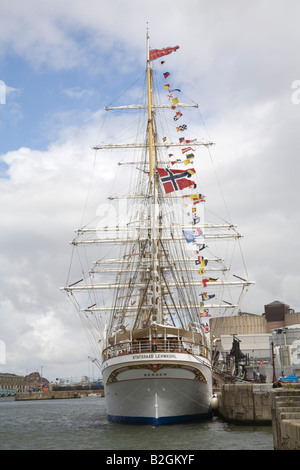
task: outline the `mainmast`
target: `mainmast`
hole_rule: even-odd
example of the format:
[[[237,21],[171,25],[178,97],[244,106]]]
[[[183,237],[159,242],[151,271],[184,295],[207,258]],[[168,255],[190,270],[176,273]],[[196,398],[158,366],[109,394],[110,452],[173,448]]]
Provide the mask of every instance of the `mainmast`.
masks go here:
[[[161,293],[161,276],[159,262],[159,251],[160,247],[159,236],[160,216],[157,193],[157,187],[154,170],[155,163],[154,144],[154,128],[153,105],[152,71],[150,57],[149,36],[147,31],[147,81],[148,113],[148,134],[149,156],[149,167],[150,189],[150,194],[151,200],[149,208],[150,230],[150,242],[151,264],[150,281],[152,289],[152,305],[150,319],[152,321],[162,322]]]
[[[148,131],[149,153],[149,160],[150,182],[150,192],[152,193],[154,190],[154,133],[153,110],[153,104],[152,81],[152,71],[150,59],[149,37],[147,32],[147,81],[148,113]]]
[[[190,141],[192,146],[210,147],[214,143],[196,140],[188,141],[182,139],[172,142],[160,141],[156,126],[156,108],[174,108],[173,104],[159,104],[153,102],[153,78],[152,61],[177,50],[179,46],[150,50],[149,36],[147,31],[146,42],[146,65],[147,91],[146,102],[141,105],[110,107],[106,110],[144,109],[144,123],[147,127],[146,138],[138,143],[114,144],[101,143],[93,149],[145,149],[148,162],[143,158],[139,161],[119,162],[119,165],[134,165],[145,174],[149,174],[148,184],[141,186],[137,185],[134,194],[109,196],[109,200],[125,198],[134,199],[138,204],[138,210],[128,214],[128,223],[121,222],[114,226],[108,225],[86,226],[78,230],[76,238],[71,242],[74,246],[96,244],[123,245],[122,257],[109,259],[105,255],[93,263],[93,267],[85,278],[71,284],[64,288],[81,313],[84,312],[90,321],[95,311],[100,313],[94,317],[96,324],[102,314],[106,322],[109,317],[108,330],[113,334],[121,329],[138,330],[155,323],[168,325],[169,319],[173,326],[189,327],[190,322],[199,322],[200,307],[219,309],[238,309],[238,304],[221,300],[228,287],[241,285],[243,289],[253,283],[239,277],[234,281],[226,280],[224,273],[228,270],[220,258],[216,257],[200,256],[200,251],[207,246],[201,242],[205,228],[205,242],[212,243],[216,240],[229,239],[237,239],[241,237],[232,224],[224,223],[200,223],[200,217],[196,227],[178,218],[177,203],[183,197],[192,198],[201,194],[183,195],[179,192],[170,195],[160,183],[159,167],[170,164],[166,154],[161,148],[180,147],[183,155],[190,147],[184,148]],[[205,292],[195,292],[213,284],[216,288],[218,302],[204,304],[203,295],[214,299],[215,294],[210,295]],[[75,296],[78,292],[79,297],[87,295],[93,302],[91,306],[81,309]],[[194,244],[189,245],[190,251],[186,253],[186,243],[190,243],[191,234],[195,241],[195,249],[191,250]],[[177,103],[177,107],[199,107],[195,104]],[[220,278],[209,278],[209,273],[215,274],[220,271]],[[113,298],[109,302],[109,292],[112,288],[115,292]],[[98,292],[103,298],[103,306],[99,306]],[[150,327],[151,335],[157,334]],[[196,240],[201,240],[198,249]],[[184,237],[190,232],[189,239]],[[202,299],[200,304],[198,294]]]

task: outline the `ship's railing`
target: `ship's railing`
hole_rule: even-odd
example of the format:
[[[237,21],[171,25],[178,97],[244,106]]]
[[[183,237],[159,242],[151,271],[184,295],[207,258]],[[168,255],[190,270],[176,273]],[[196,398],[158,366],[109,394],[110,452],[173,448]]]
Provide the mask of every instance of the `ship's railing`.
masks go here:
[[[209,351],[207,347],[198,343],[188,341],[163,339],[156,338],[151,340],[142,340],[130,342],[118,343],[107,348],[103,352],[103,360],[122,355],[145,353],[184,353],[197,355],[208,358],[209,354]]]

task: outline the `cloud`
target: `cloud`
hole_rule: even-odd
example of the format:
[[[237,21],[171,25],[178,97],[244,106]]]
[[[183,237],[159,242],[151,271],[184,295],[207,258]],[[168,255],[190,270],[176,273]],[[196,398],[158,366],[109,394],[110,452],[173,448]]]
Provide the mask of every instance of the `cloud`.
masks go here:
[[[57,23],[60,15],[57,1],[57,8],[49,8],[49,4],[34,1],[30,1],[26,4],[13,1],[2,6],[2,26],[0,36],[0,40],[2,44],[2,55],[12,53],[22,57],[27,60],[35,67],[44,64],[59,69],[63,69],[73,67],[81,57],[81,48]]]
[[[96,154],[92,148],[99,136],[99,120],[103,118],[103,110],[93,113],[81,112],[79,121],[72,119],[72,112],[54,116],[48,121],[49,131],[55,138],[45,150],[36,150],[24,147],[2,154],[1,159],[7,166],[7,178],[0,180],[0,207],[2,231],[0,257],[1,339],[6,345],[6,367],[24,375],[29,368],[36,368],[43,364],[47,376],[54,378],[58,375],[83,375],[87,373],[87,355],[94,356],[78,315],[60,288],[66,284],[72,251],[69,243],[75,236],[73,230],[100,216],[103,208],[107,209],[106,197],[113,193],[116,173],[115,156],[111,160]],[[121,115],[115,119],[120,132],[124,133],[124,119]],[[80,270],[70,275],[79,277]],[[110,125],[109,132],[114,134],[114,128]],[[101,139],[106,139],[107,135],[102,132]]]
[[[198,133],[217,143],[210,151],[214,167],[208,177],[200,175],[208,203],[219,209],[224,197],[231,219],[245,236],[241,243],[249,275],[256,283],[244,300],[243,309],[258,314],[263,313],[263,305],[274,300],[283,300],[299,311],[299,244],[297,236],[299,228],[299,125],[300,105],[292,100],[292,84],[300,78],[298,53],[299,31],[297,20],[300,6],[297,1],[283,2],[254,1],[248,4],[230,0],[220,7],[220,1],[189,0],[188,4],[177,1],[152,2],[150,6],[140,0],[106,2],[59,0],[49,2],[12,0],[2,5],[2,24],[0,35],[2,65],[9,67],[11,58],[27,63],[38,79],[57,80],[61,93],[52,109],[45,109],[39,122],[33,121],[32,103],[20,106],[15,99],[23,91],[22,84],[8,87],[8,96],[15,100],[1,108],[2,124],[10,117],[19,136],[25,118],[31,133],[38,129],[47,139],[45,145],[21,145],[1,154],[6,170],[6,179],[0,180],[1,246],[0,257],[1,291],[1,339],[6,343],[8,371],[44,365],[54,377],[57,370],[84,371],[87,341],[78,318],[59,289],[65,283],[71,251],[68,242],[73,236],[72,230],[80,225],[88,193],[90,202],[84,221],[92,220],[105,195],[126,189],[115,186],[115,155],[106,160],[101,153],[96,159],[92,146],[107,139],[100,131],[103,114],[96,106],[109,104],[115,96],[128,100],[122,93],[144,70],[147,21],[152,46],[156,48],[179,44],[181,48],[167,59],[172,79],[181,90],[183,102],[189,96],[200,105]],[[118,130],[118,142],[137,136],[133,133],[134,116],[127,127],[127,114],[105,117],[110,126],[110,137]],[[138,102],[141,95],[139,82],[129,90],[131,102]],[[217,183],[211,191],[215,169],[221,186],[221,193]],[[209,168],[210,156],[203,153],[202,164]],[[72,109],[63,107],[67,96],[72,100]],[[162,72],[156,63],[156,76]],[[90,103],[99,98],[93,108]],[[206,125],[200,127],[202,117]],[[9,73],[18,74],[17,68]],[[91,179],[98,183],[91,186]]]
[[[62,93],[71,98],[80,99],[89,98],[94,96],[95,95],[95,91],[94,90],[84,89],[80,89],[80,87],[75,87],[71,88],[62,90]]]
[[[96,123],[89,121],[85,126],[82,122],[81,133],[75,128],[64,129],[61,136],[62,140],[57,139],[44,151],[21,148],[1,156],[8,166],[8,178],[0,180],[0,200],[1,226],[3,233],[1,240],[0,266],[1,284],[1,340],[6,343],[7,364],[22,369],[22,373],[36,362],[36,368],[42,360],[49,373],[56,375],[50,364],[64,360],[66,364],[74,362],[74,345],[77,341],[82,343],[84,348],[87,342],[78,317],[60,290],[66,281],[71,252],[68,242],[73,238],[72,229],[80,225],[94,164],[94,153],[91,149],[89,137]],[[102,182],[102,187],[108,191],[108,183],[105,179],[110,173],[110,163],[101,163],[101,169],[96,167],[94,173]],[[88,220],[95,217],[99,195],[95,191],[89,194],[92,199],[91,210],[84,213]],[[77,356],[78,361],[87,366],[86,360]],[[106,176],[100,176],[103,169]],[[67,373],[72,373],[71,365]]]

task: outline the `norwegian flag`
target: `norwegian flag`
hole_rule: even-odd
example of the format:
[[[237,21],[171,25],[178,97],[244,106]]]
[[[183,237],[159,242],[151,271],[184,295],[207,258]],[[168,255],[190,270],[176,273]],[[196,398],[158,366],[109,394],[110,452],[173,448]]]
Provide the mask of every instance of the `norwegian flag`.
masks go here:
[[[157,168],[157,171],[160,177],[162,183],[164,187],[165,192],[168,193],[190,187],[197,187],[194,181],[188,179],[195,171],[194,169],[190,169],[186,171],[184,170]]]

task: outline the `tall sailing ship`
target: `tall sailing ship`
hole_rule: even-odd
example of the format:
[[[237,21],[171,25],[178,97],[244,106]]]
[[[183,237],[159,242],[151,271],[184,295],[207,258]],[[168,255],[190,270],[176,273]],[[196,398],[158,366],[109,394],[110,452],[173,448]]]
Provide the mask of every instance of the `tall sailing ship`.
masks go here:
[[[209,416],[212,393],[212,367],[208,317],[217,312],[235,312],[240,306],[230,298],[223,300],[230,288],[240,287],[242,294],[251,282],[241,277],[227,278],[228,271],[223,258],[213,251],[214,243],[239,241],[240,235],[233,224],[224,221],[217,223],[210,222],[204,196],[197,182],[197,168],[201,163],[197,152],[207,152],[213,143],[188,136],[189,131],[184,119],[186,110],[199,107],[196,103],[185,104],[180,101],[180,89],[174,87],[172,75],[166,68],[166,56],[176,51],[179,46],[151,50],[147,33],[146,89],[145,104],[105,108],[119,111],[138,110],[144,123],[139,135],[144,137],[139,142],[120,144],[102,144],[94,147],[97,153],[121,149],[126,154],[130,148],[134,153],[133,161],[121,162],[125,172],[129,165],[134,172],[127,194],[108,197],[108,204],[115,202],[114,211],[107,209],[108,216],[79,229],[72,243],[75,249],[97,247],[97,252],[88,273],[83,278],[64,287],[86,325],[95,349],[95,359],[102,371],[108,419],[115,422],[147,423],[156,425],[203,419]],[[161,79],[160,90],[155,94],[154,78]],[[167,128],[171,129],[172,141],[164,134]],[[165,122],[169,125],[161,131],[158,126]],[[159,118],[159,113],[164,113],[164,121]]]

